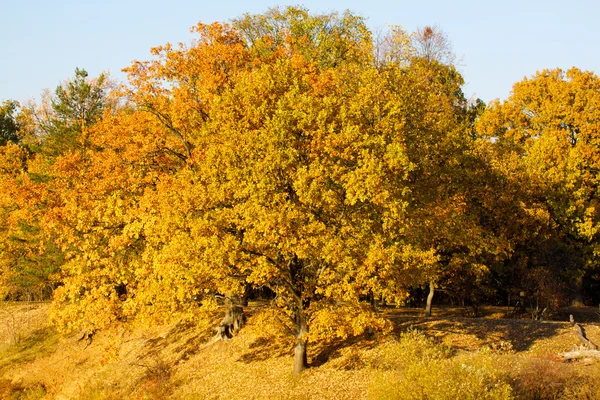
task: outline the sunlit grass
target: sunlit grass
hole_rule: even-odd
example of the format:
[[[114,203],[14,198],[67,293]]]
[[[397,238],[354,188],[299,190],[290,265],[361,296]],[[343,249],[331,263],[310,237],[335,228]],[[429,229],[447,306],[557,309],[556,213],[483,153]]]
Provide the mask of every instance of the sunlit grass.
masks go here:
[[[556,356],[557,352],[570,350],[575,338],[567,325],[557,323],[545,325],[528,321],[446,318],[424,320],[416,318],[397,323],[395,332],[387,335],[365,335],[333,343],[328,347],[309,345],[309,360],[313,366],[300,376],[291,376],[292,342],[275,325],[265,329],[265,319],[255,312],[247,326],[233,340],[203,346],[213,333],[210,324],[183,323],[178,325],[138,329],[127,334],[116,350],[116,358],[106,358],[106,351],[114,345],[114,335],[99,333],[88,347],[74,336],[60,341],[55,330],[40,322],[24,331],[18,344],[3,340],[0,350],[0,398],[30,399],[55,398],[96,400],[130,399],[464,399],[596,399],[600,389],[600,364],[564,363]],[[593,338],[600,334],[600,327],[588,323],[588,334]]]

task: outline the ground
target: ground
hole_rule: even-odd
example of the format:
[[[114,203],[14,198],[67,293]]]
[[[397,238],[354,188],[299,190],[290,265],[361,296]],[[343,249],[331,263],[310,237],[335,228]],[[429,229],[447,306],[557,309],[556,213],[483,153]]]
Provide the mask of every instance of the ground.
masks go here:
[[[380,310],[394,322],[394,330],[386,335],[376,333],[308,348],[311,368],[296,378],[291,375],[292,342],[272,332],[266,332],[252,321],[261,311],[259,307],[250,307],[249,325],[230,341],[208,344],[213,334],[209,327],[191,323],[139,329],[129,332],[99,332],[90,344],[76,335],[62,338],[47,323],[48,303],[5,303],[0,305],[0,399],[118,399],[131,398],[220,399],[312,399],[457,398],[583,398],[600,399],[600,362],[589,360],[566,363],[559,358],[559,353],[571,350],[578,342],[569,323],[558,321],[538,321],[502,318],[510,311],[499,307],[484,308],[482,318],[466,318],[462,308],[435,309],[433,318],[422,318],[420,310],[386,308]],[[591,340],[600,343],[600,319],[595,308],[566,309],[555,317],[562,319],[571,312],[584,325]]]

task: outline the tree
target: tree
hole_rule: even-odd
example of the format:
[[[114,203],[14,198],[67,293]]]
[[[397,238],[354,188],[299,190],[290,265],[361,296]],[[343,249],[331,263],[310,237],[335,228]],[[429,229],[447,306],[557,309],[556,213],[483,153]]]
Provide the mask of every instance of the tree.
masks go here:
[[[473,131],[474,122],[483,107],[481,103],[469,105],[462,91],[463,79],[454,66],[450,42],[439,28],[426,27],[410,35],[395,27],[387,39],[387,60],[393,64],[399,63],[415,73],[428,85],[425,90],[435,95],[429,103],[420,104],[422,116],[436,122],[438,126],[420,125],[418,140],[414,140],[412,154],[420,154],[422,158],[414,160],[415,168],[412,188],[415,210],[412,235],[419,238],[421,247],[432,249],[438,257],[436,267],[430,275],[429,290],[425,312],[426,317],[431,315],[431,306],[436,286],[448,292],[468,294],[468,300],[476,309],[478,300],[482,297],[476,290],[466,290],[465,283],[472,281],[483,282],[490,274],[492,264],[507,256],[510,248],[510,239],[489,223],[489,217],[496,204],[500,203],[494,190],[488,184],[499,181],[497,172],[492,170]],[[434,119],[427,113],[430,109],[438,114]],[[395,42],[399,51],[393,50]]]
[[[43,149],[51,158],[63,153],[85,147],[87,141],[86,130],[102,117],[104,110],[108,105],[108,97],[109,83],[106,74],[102,73],[96,78],[90,79],[86,70],[76,68],[74,77],[57,86],[53,95],[45,98],[41,108],[38,112],[39,127],[43,136]]]
[[[2,244],[0,246],[0,267],[2,274],[0,285],[0,297],[14,299],[35,299],[40,300],[50,298],[54,286],[51,277],[58,269],[60,262],[60,255],[51,242],[41,231],[39,222],[42,212],[41,186],[34,176],[37,170],[30,132],[31,125],[27,108],[21,108],[17,101],[5,101],[0,109],[0,220]]]
[[[5,102],[2,108],[2,137],[10,142],[2,148],[1,160],[3,167],[0,172],[2,183],[0,196],[4,197],[0,209],[3,241],[0,251],[4,275],[2,284],[4,295],[14,299],[33,298],[42,300],[50,298],[55,287],[60,283],[57,274],[64,261],[65,253],[72,249],[58,247],[60,237],[51,218],[62,205],[61,201],[69,192],[61,187],[59,178],[50,166],[62,155],[80,153],[86,146],[86,130],[100,119],[105,108],[109,106],[106,77],[102,74],[97,80],[88,80],[86,70],[77,69],[75,78],[62,84],[56,89],[54,97],[44,96],[42,107],[26,106],[16,113],[19,105],[15,102]],[[58,166],[66,161],[63,157]]]
[[[4,101],[0,107],[0,146],[5,146],[9,141],[16,145],[20,140],[20,126],[15,114],[19,107],[19,103],[15,101]]]
[[[83,327],[108,328],[118,325],[191,319],[215,309],[214,295],[240,296],[248,286],[270,288],[276,314],[295,339],[294,374],[307,367],[307,344],[360,334],[372,326],[385,329],[386,325],[363,301],[368,295],[401,305],[412,287],[434,282],[449,267],[477,269],[504,251],[503,244],[471,213],[481,176],[467,170],[482,160],[475,155],[467,104],[461,90],[462,78],[453,67],[421,57],[376,59],[370,33],[361,18],[349,14],[310,15],[306,10],[292,7],[259,15],[247,15],[231,24],[196,25],[197,39],[189,45],[157,47],[152,61],[136,62],[128,69],[130,108],[119,110],[86,129],[88,145],[58,156],[52,166],[55,207],[44,217],[67,255],[53,305],[52,318],[64,331]],[[403,54],[407,42],[390,40],[389,46],[390,54]],[[200,311],[192,298],[202,299]]]
[[[586,271],[597,269],[598,230],[597,205],[598,189],[598,119],[597,105],[600,99],[597,93],[600,82],[595,74],[574,68],[565,72],[559,69],[539,71],[534,77],[515,84],[511,96],[503,103],[493,103],[482,115],[477,129],[496,142],[496,146],[504,148],[507,153],[517,157],[535,200],[547,216],[545,227],[532,246],[527,246],[528,268],[532,269],[541,268],[564,282],[570,282],[577,295],[573,299],[581,302],[581,283]]]
[[[0,148],[0,260],[2,275],[0,282],[0,297],[16,300],[45,300],[50,298],[56,283],[53,279],[62,262],[62,254],[43,230],[40,222],[46,210],[45,204],[47,192],[45,191],[44,182],[38,181],[36,158],[27,148],[10,143]]]
[[[455,56],[452,50],[452,45],[446,34],[437,26],[427,26],[418,29],[411,35],[411,40],[415,55],[429,62],[435,61],[442,64],[449,65],[453,65],[455,60]]]

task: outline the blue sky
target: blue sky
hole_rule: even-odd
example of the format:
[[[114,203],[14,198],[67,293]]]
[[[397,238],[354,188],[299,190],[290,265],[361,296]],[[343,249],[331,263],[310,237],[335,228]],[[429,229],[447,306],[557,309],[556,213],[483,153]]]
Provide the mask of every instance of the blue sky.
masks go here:
[[[125,80],[120,70],[135,60],[150,59],[149,48],[166,43],[188,42],[193,36],[188,29],[198,22],[228,21],[247,12],[260,14],[272,6],[302,4],[312,12],[342,11],[348,9],[366,18],[369,26],[374,29],[397,23],[410,31],[426,25],[438,25],[449,37],[459,61],[459,68],[467,83],[464,90],[467,97],[479,97],[486,101],[496,98],[505,99],[514,83],[544,68],[569,68],[573,66],[598,73],[600,69],[600,4],[597,0],[563,1],[548,0],[444,1],[385,1],[381,0],[285,1],[256,0],[249,2],[231,0],[227,1],[173,0],[0,0],[0,100],[13,99],[23,101],[38,97],[44,88],[54,89],[61,81],[73,75],[76,67],[84,68],[93,76],[108,70],[113,78]]]

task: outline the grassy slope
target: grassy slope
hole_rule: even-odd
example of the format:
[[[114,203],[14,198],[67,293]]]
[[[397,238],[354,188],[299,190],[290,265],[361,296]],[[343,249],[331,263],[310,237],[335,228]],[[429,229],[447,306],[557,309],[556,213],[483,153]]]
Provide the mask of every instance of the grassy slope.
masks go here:
[[[419,318],[406,313],[390,312],[396,324],[395,333],[385,337],[358,338],[311,349],[309,357],[313,367],[299,377],[292,377],[290,342],[259,330],[249,319],[249,326],[231,341],[204,346],[212,333],[197,326],[183,325],[142,329],[127,333],[99,333],[89,346],[73,337],[60,339],[54,329],[47,325],[47,304],[4,304],[0,310],[0,398],[47,399],[203,398],[310,399],[419,398],[435,394],[438,398],[481,397],[478,387],[486,393],[496,393],[487,398],[501,398],[509,393],[500,390],[512,385],[512,396],[523,398],[600,398],[600,364],[596,362],[564,364],[555,356],[558,352],[571,350],[576,341],[568,323],[501,319],[476,319],[457,317],[456,313],[428,319]],[[600,324],[586,323],[587,336],[600,343]]]

